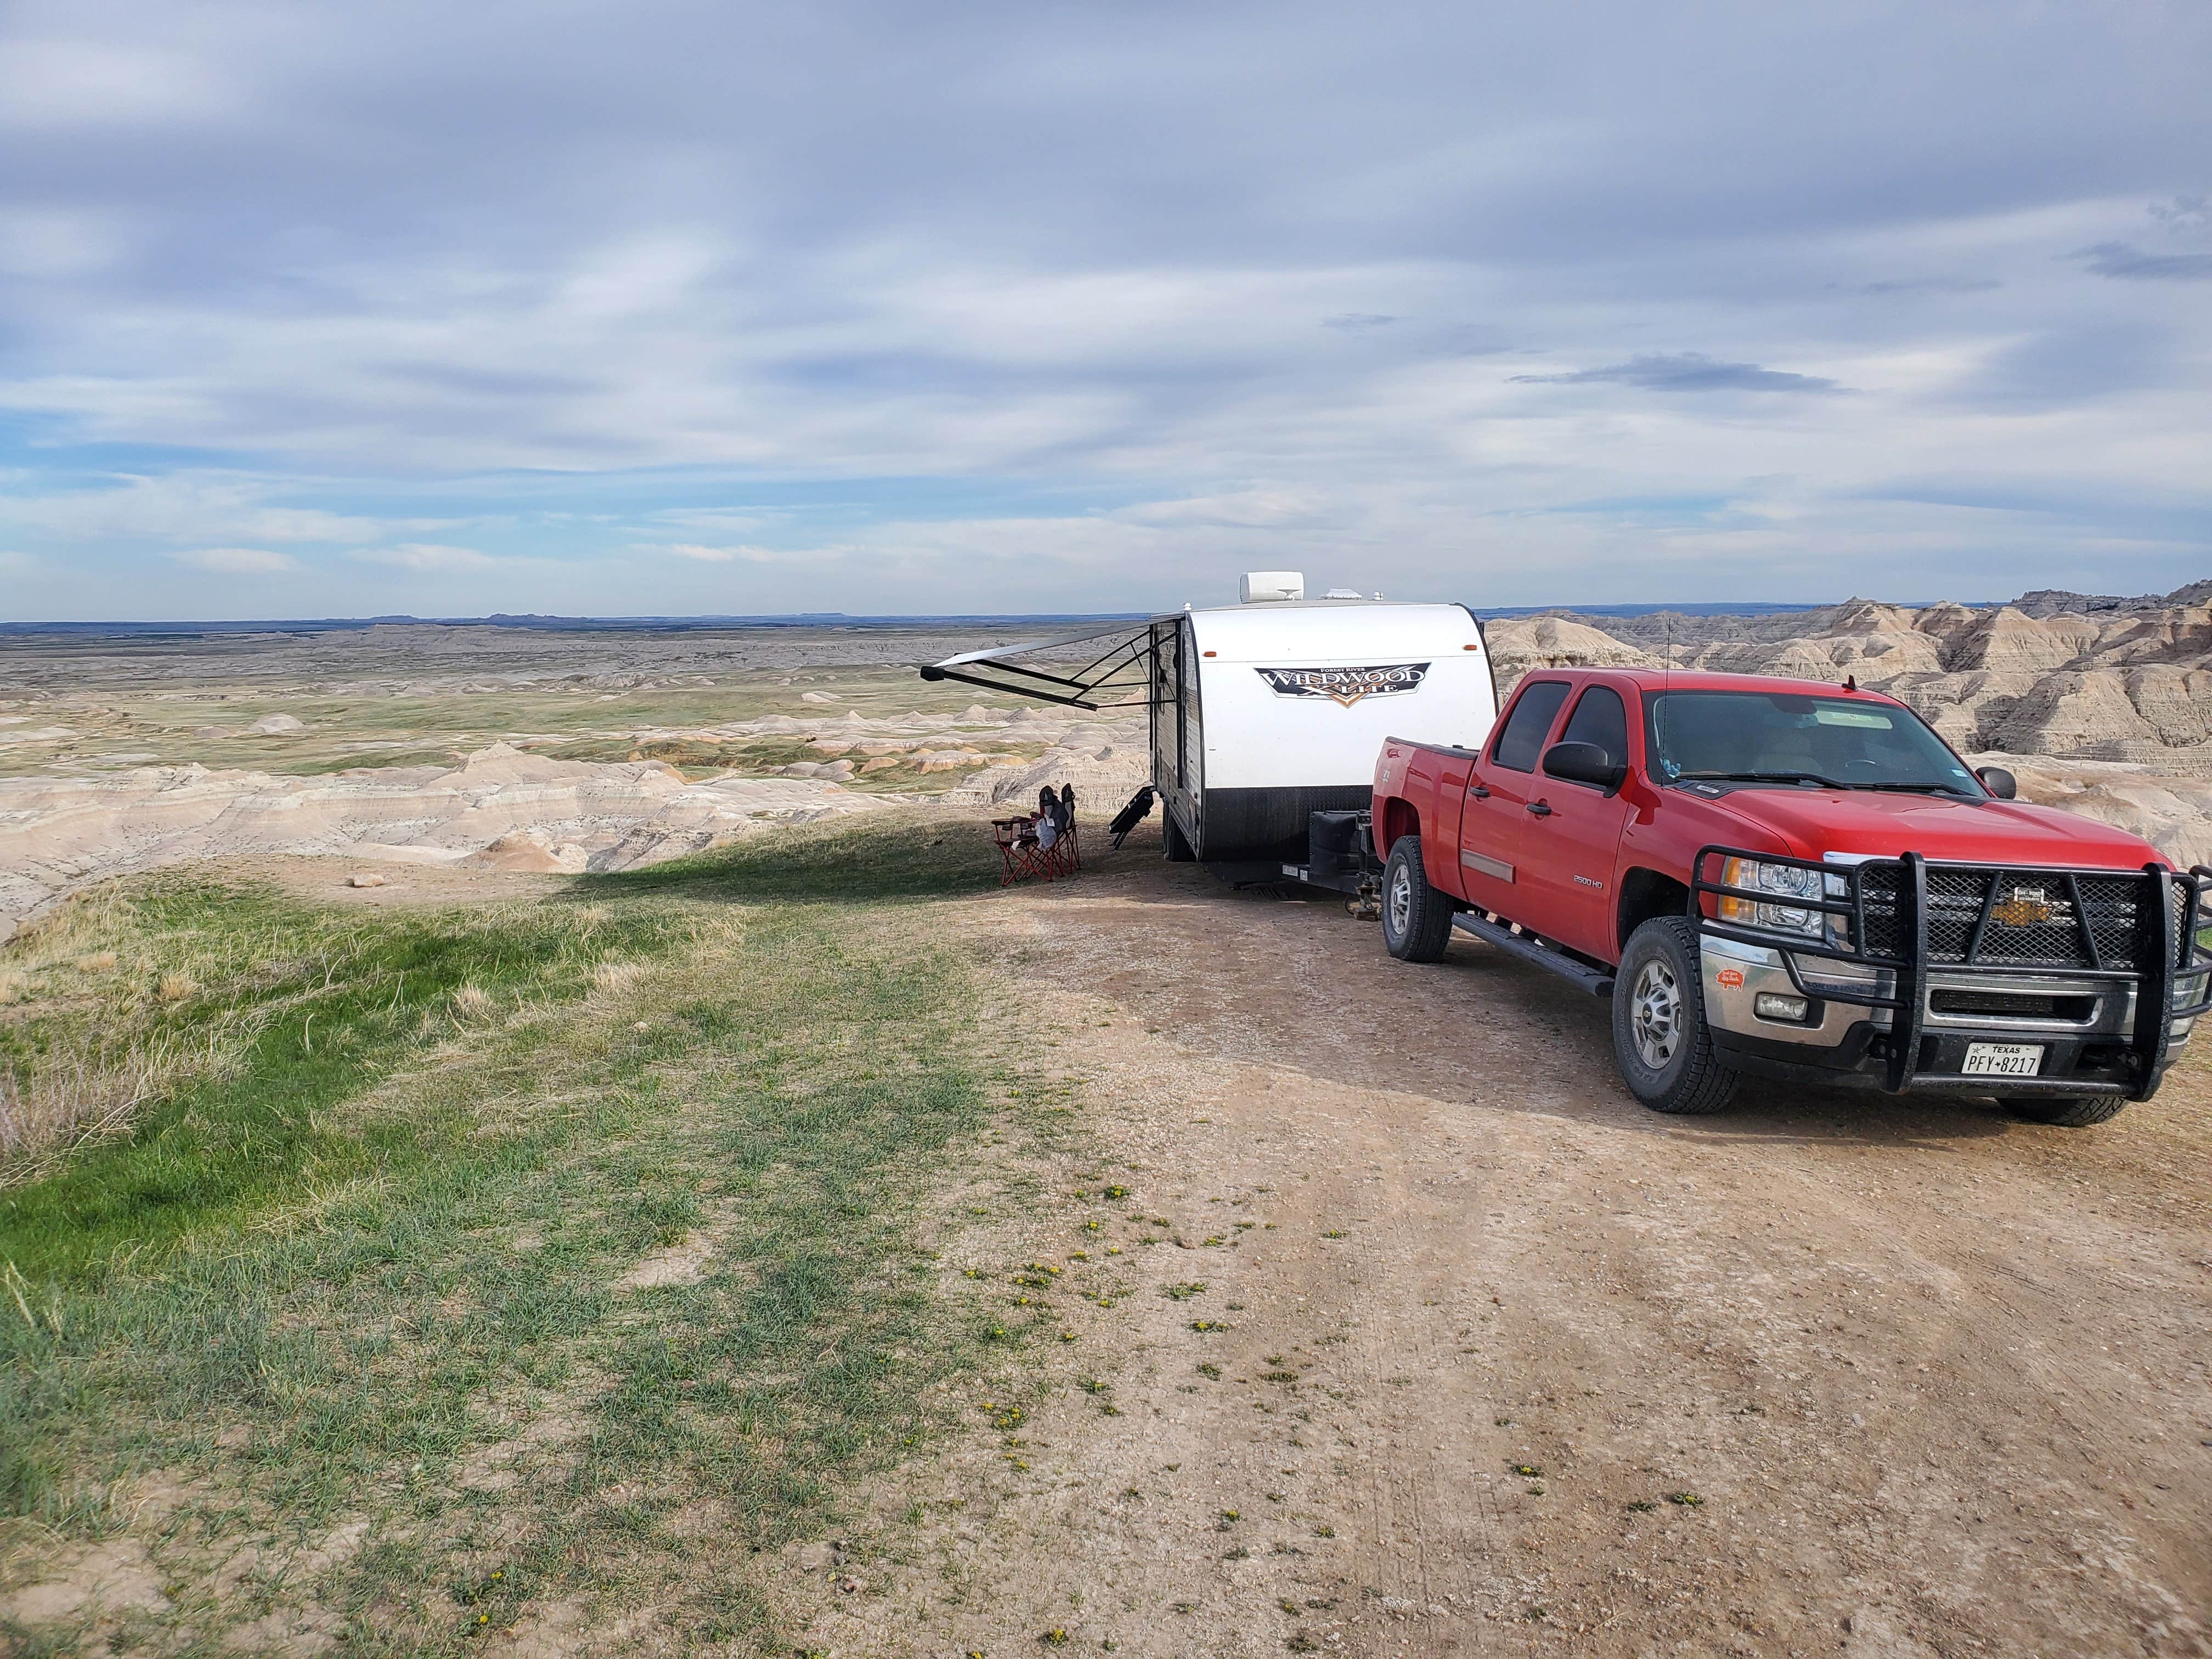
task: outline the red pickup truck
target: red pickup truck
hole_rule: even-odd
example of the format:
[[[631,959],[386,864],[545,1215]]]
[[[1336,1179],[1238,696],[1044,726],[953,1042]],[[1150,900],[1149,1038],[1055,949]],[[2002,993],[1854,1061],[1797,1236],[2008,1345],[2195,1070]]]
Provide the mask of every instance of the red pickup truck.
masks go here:
[[[1994,767],[1976,774],[1905,704],[1871,692],[1787,679],[1635,670],[1536,672],[1525,679],[1480,750],[1387,739],[1375,771],[1371,834],[1386,855],[1382,921],[1387,948],[1401,960],[1437,961],[1459,928],[1611,998],[1615,1058],[1632,1093],[1658,1111],[1705,1114],[1725,1106],[1742,1075],[1991,1095],[2038,1122],[2098,1123],[2154,1091],[2207,1003],[2212,956],[2199,940],[2201,897],[2212,870],[2177,872],[2148,843],[2095,821],[2015,800],[2014,779]]]

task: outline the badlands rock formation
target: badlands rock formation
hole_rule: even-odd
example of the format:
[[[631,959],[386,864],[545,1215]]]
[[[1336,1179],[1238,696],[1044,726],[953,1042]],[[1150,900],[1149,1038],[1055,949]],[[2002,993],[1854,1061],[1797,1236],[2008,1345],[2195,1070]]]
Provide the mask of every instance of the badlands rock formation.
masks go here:
[[[872,720],[855,713],[812,720],[775,715],[709,727],[635,732],[634,741],[727,743],[772,736],[800,739],[820,758],[780,768],[782,775],[840,782],[856,776],[940,786],[929,798],[950,805],[1034,805],[1040,787],[1073,785],[1083,815],[1110,814],[1149,779],[1148,726],[1143,711],[1115,711],[1109,716],[1054,706],[990,707],[977,703],[953,717],[914,714]]]
[[[182,861],[247,853],[336,855],[396,863],[465,864],[507,869],[618,870],[679,855],[772,826],[866,810],[874,801],[814,781],[728,776],[696,784],[658,762],[605,765],[552,760],[494,744],[456,769],[389,769],[307,779],[191,767],[149,767],[108,778],[0,778],[0,939],[53,898],[90,880]]]
[[[1655,666],[1658,659],[1597,629],[1563,617],[1544,616],[1498,620],[1486,624],[1484,633],[1502,698],[1527,672],[1535,669],[1577,666]]]
[[[696,783],[658,759],[612,764],[556,760],[495,743],[458,767],[367,768],[317,778],[159,765],[103,775],[0,777],[0,937],[64,893],[97,879],[174,863],[242,854],[286,854],[543,872],[617,871],[681,855],[767,829],[868,810],[888,797],[845,787],[857,775],[914,790],[908,799],[965,806],[1034,805],[1038,787],[1073,783],[1085,818],[1109,816],[1149,775],[1144,718],[1103,720],[1078,710],[976,706],[957,715],[768,717],[702,728],[635,730],[633,744],[791,739],[821,758],[787,764],[765,778],[729,771]]]

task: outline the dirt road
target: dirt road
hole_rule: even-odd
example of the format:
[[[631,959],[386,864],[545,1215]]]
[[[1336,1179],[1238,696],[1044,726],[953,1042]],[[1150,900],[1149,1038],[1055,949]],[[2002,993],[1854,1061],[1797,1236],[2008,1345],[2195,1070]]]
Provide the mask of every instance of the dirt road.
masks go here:
[[[1103,1230],[1069,1235],[1088,1291],[1117,1305],[1068,1313],[1104,1393],[1075,1390],[933,1475],[940,1558],[878,1579],[878,1595],[821,1602],[832,1650],[1015,1653],[1064,1632],[1066,1650],[1170,1656],[1281,1654],[2179,1655],[2212,1652],[2212,1243],[2203,1176],[2212,1127],[2202,1048],[2157,1102],[2091,1131],[2024,1127],[1991,1103],[1893,1100],[1753,1085],[1727,1116],[1674,1121],[1639,1109],[1613,1078],[1604,1005],[1463,939],[1437,966],[1400,965],[1339,905],[1243,896],[1135,844],[1085,879],[957,907],[980,951],[1066,1014],[1059,1058],[1084,1077],[1129,1200]]]

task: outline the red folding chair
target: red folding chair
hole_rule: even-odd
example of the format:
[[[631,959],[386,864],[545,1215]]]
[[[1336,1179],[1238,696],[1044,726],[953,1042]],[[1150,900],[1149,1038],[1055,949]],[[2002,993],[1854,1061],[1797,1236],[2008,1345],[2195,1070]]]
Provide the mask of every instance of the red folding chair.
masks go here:
[[[994,840],[1002,854],[1001,887],[1028,878],[1048,881],[1073,874],[1081,868],[1078,831],[1072,823],[1048,848],[1042,845],[1036,832],[1039,817],[1035,814],[993,821]]]

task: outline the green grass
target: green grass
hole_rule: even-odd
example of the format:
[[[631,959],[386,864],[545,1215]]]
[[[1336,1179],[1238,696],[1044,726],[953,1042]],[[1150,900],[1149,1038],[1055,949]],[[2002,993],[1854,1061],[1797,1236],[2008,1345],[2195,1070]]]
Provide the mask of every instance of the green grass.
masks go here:
[[[344,1653],[443,1653],[556,1601],[593,1615],[650,1605],[680,1640],[776,1640],[765,1577],[778,1545],[827,1524],[856,1479],[910,1455],[941,1426],[931,1387],[1019,1348],[1029,1334],[921,1248],[949,1214],[987,1128],[1008,1124],[1015,1080],[973,1059],[978,990],[962,961],[886,924],[910,901],[988,884],[981,835],[932,837],[880,825],[753,843],[524,905],[434,912],[329,912],[266,892],[172,879],[134,884],[79,933],[111,941],[113,1018],[139,1026],[227,1017],[242,1034],[234,1059],[148,1108],[132,1131],[4,1195],[0,1303],[0,1514],[21,1517],[33,1547],[135,1528],[176,1586],[168,1611],[125,1620],[116,1644],[220,1646],[221,1632],[273,1605],[323,1608]],[[273,1550],[349,1519],[370,1523],[359,1553],[276,1583],[216,1588],[214,1568],[245,1540]],[[63,1023],[95,1018],[91,995],[44,998],[9,1028],[19,1064]],[[695,1240],[712,1245],[696,1279],[626,1290],[622,1276],[653,1251]],[[143,985],[188,955],[199,990],[165,1004]],[[191,1494],[166,1522],[136,1520],[149,1482]],[[644,963],[635,981],[594,984],[598,963]]]
[[[91,996],[0,1029],[0,1063],[27,1075],[103,1046],[122,1032],[143,1049],[180,1045],[198,1030],[221,1052],[219,1060],[139,1110],[130,1135],[81,1149],[49,1177],[0,1194],[0,1256],[29,1278],[94,1279],[119,1252],[155,1259],[191,1236],[284,1200],[303,1187],[396,1168],[427,1156],[458,1127],[447,1115],[339,1125],[327,1113],[415,1053],[462,1032],[466,1021],[534,1000],[574,1000],[603,961],[655,955],[670,943],[670,918],[631,906],[587,911],[548,904],[342,917],[269,891],[167,876],[108,898],[92,923],[68,930],[72,947],[117,954],[118,963]]]

